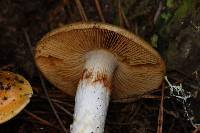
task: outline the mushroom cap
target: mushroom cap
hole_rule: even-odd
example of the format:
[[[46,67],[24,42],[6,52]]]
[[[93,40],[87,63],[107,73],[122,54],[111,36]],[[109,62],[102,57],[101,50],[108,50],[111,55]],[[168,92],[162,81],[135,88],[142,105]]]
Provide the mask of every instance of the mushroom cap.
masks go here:
[[[70,95],[75,95],[76,90],[83,68],[85,61],[85,54],[93,50],[103,49],[108,51],[115,55],[118,61],[118,65],[114,73],[112,81],[113,90],[112,93],[112,99],[127,98],[132,97],[144,94],[150,91],[157,89],[160,85],[163,79],[165,71],[165,66],[163,61],[159,54],[146,42],[132,33],[124,29],[109,24],[89,22],[78,23],[70,24],[52,31],[42,38],[38,43],[35,52],[35,61],[38,68],[49,81],[58,88]]]
[[[0,71],[0,124],[1,124],[9,120],[18,114],[29,102],[32,95],[33,94],[32,89],[28,81],[23,77],[17,74],[11,73],[13,72],[4,71]]]

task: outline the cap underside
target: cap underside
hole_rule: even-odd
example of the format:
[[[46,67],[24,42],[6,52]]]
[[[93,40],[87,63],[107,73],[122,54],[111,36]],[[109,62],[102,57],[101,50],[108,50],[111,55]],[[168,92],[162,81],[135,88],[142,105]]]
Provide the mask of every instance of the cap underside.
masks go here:
[[[5,122],[9,120],[15,116],[28,104],[33,93],[31,87],[29,83],[26,79],[19,75],[11,72],[4,71],[0,71],[0,124]]]
[[[156,51],[146,42],[141,39],[135,35],[121,28],[107,24],[99,23],[76,23],[74,24],[65,26],[49,33],[39,42],[36,49],[35,60],[37,65],[45,77],[52,83],[57,87],[65,92],[70,95],[75,95],[76,90],[85,61],[85,54],[90,51],[100,49],[104,49],[110,52],[115,55],[118,60],[118,66],[114,73],[113,82],[113,87],[112,98],[115,99],[132,97],[134,96],[143,94],[158,88],[163,80],[163,76],[165,71],[164,62]]]

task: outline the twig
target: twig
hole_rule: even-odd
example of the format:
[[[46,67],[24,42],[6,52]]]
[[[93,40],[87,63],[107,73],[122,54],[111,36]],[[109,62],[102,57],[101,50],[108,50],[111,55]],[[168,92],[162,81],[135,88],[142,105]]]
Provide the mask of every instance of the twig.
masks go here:
[[[193,132],[193,133],[197,133],[200,132],[200,124]]]
[[[119,13],[119,17],[120,15],[124,25],[125,22],[126,27],[129,28],[130,28],[130,24],[127,18],[121,5],[121,1],[119,0],[118,3]]]
[[[73,108],[75,106],[73,104],[67,103],[72,101],[65,99],[65,101],[61,101],[57,99],[53,98],[50,96],[49,96],[52,102],[55,103],[64,104],[65,105]],[[38,95],[33,95],[33,97],[38,97],[42,99],[48,99],[44,96]]]
[[[120,27],[124,27],[124,23],[122,15],[122,11],[121,4],[121,0],[118,0],[118,13],[119,17]]]
[[[168,110],[164,108],[163,108],[165,113],[172,116],[177,119],[179,118],[179,115],[173,111]]]
[[[160,14],[162,10],[163,4],[163,0],[160,0],[158,9],[157,10],[154,16],[154,20],[153,21],[155,25],[157,21]]]
[[[24,108],[24,112],[33,118],[39,121],[41,124],[55,128],[61,130],[55,126],[47,121],[48,120],[45,120],[36,115],[25,109]]]
[[[44,115],[48,117],[48,116],[52,116],[53,112],[49,112],[48,110],[44,111],[42,109],[42,111],[40,109],[32,111],[32,113],[37,114]],[[60,116],[61,115],[65,115],[65,113],[63,112],[58,112]]]
[[[173,118],[171,122],[171,124],[169,128],[168,133],[169,133],[173,132],[175,124],[175,118]]]
[[[52,99],[52,100],[54,103],[63,104],[69,107],[74,108],[74,105],[61,101],[56,99]]]
[[[136,97],[130,98],[126,98],[117,100],[113,100],[110,102],[115,103],[131,103],[137,101],[137,100],[142,98],[147,99],[151,99],[160,100],[161,98],[161,96],[151,95],[147,94],[145,95],[144,95]],[[168,98],[169,97],[164,97],[164,99]]]
[[[183,129],[183,133],[188,133],[187,128],[186,130],[185,123],[182,121],[184,121],[182,117],[179,117],[179,119],[177,119],[180,124],[179,124],[182,129]],[[178,116],[180,116],[182,115],[177,111],[178,110],[177,107],[177,106],[174,101],[175,100],[170,100],[173,110],[176,110],[177,112],[176,112]]]
[[[142,97],[134,97],[132,98],[126,98],[114,100],[111,100],[112,103],[131,103],[136,101]]]
[[[68,132],[64,125],[57,112],[48,94],[44,79],[42,77],[40,73],[39,76],[41,83],[42,87],[44,90],[44,92],[51,107],[53,112],[54,112],[54,114],[56,117],[61,127],[65,133],[69,133]]]
[[[135,125],[136,125],[140,123],[139,121],[135,120],[136,121],[128,122],[111,122],[107,121],[106,123],[110,125],[126,126]]]
[[[80,1],[81,0],[75,0],[75,2],[80,14],[83,21],[88,21],[88,19],[85,12],[83,7]]]
[[[136,118],[136,114],[137,116],[138,114],[141,109],[143,104],[141,103],[138,105],[137,106],[135,110],[134,108],[134,112],[131,117],[134,118]]]
[[[138,22],[136,20],[135,25],[135,34],[138,35]]]
[[[15,67],[14,66],[14,64],[9,64],[5,65],[1,67],[0,66],[0,70],[5,70],[11,68]]]
[[[124,21],[127,28],[130,28],[131,27],[129,22],[125,14],[123,9],[120,10],[122,10],[121,14],[122,12],[122,17]]]
[[[73,114],[69,111],[59,104],[58,103],[54,103],[57,107],[63,111],[68,115],[71,116],[69,117],[73,119]]]
[[[49,97],[45,83],[43,78],[39,71],[37,71],[39,76],[42,87],[45,94],[49,103],[51,108],[53,109],[51,110],[55,113],[54,114],[56,117],[64,133],[68,133],[68,132],[60,118],[53,104],[52,103],[51,99]],[[32,48],[32,47],[29,36],[28,35],[28,34],[24,28],[23,31],[29,48],[32,58],[33,60],[34,58],[34,54]]]
[[[149,99],[160,99],[161,97],[162,96],[150,95],[143,95],[142,98]]]
[[[105,21],[101,8],[99,1],[100,0],[95,0],[95,3],[97,10],[102,22],[106,22]]]
[[[51,21],[57,16],[55,15],[59,15],[57,14],[62,11],[63,9],[64,11],[64,7],[68,4],[69,0],[61,0],[58,5],[54,10],[50,11],[49,16],[49,20]]]
[[[157,133],[162,133],[163,121],[163,112],[164,108],[163,108],[164,94],[164,86],[165,86],[163,81],[161,91],[161,97],[160,108],[159,112],[158,121]]]
[[[174,112],[174,111],[167,110],[167,109],[163,107],[163,111],[167,114],[174,117],[174,118],[178,119],[179,118],[179,114]],[[151,107],[144,105],[143,109],[146,109],[151,111],[151,110],[155,111],[153,110],[158,110],[161,108],[157,107]]]

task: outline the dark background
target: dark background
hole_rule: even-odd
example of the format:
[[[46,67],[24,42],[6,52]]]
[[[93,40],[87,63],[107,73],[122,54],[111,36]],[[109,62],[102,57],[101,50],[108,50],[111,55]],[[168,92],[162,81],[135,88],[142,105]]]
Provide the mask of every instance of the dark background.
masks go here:
[[[200,56],[199,52],[200,48],[200,4],[198,0],[124,0],[120,2],[117,0],[99,0],[102,11],[106,22],[123,27],[140,36],[150,43],[163,57],[167,65],[167,75],[169,80],[173,83],[182,83],[184,88],[192,94],[192,98],[189,99],[186,104],[180,102],[175,98],[169,96],[169,90],[166,83],[164,106],[163,133],[188,133],[195,130],[191,123],[185,115],[185,105],[191,117],[194,117],[194,122],[199,124],[199,105],[200,97],[199,95],[200,77],[199,73],[200,69]],[[27,35],[30,40],[33,50],[37,42],[46,33],[51,30],[66,24],[75,22],[82,21],[76,2],[73,0],[0,0],[0,69],[12,71],[20,74],[26,77],[30,82],[34,90],[34,94],[29,105],[21,113],[11,120],[4,124],[0,125],[0,133],[57,133],[62,131],[51,109],[41,88],[41,83],[37,72],[35,68],[33,59],[25,35]],[[157,129],[158,114],[160,106],[160,99],[150,98],[143,98],[135,102],[125,103],[117,103],[111,102],[107,118],[105,132],[114,133],[155,133]],[[50,96],[58,113],[67,129],[69,131],[69,126],[72,121],[72,117],[61,109],[60,106],[67,110],[72,114],[74,102],[72,98],[63,94],[63,93],[52,86],[46,80],[46,85]],[[83,0],[81,1],[89,21],[101,21],[94,0]],[[157,96],[161,96],[160,91],[150,95]]]

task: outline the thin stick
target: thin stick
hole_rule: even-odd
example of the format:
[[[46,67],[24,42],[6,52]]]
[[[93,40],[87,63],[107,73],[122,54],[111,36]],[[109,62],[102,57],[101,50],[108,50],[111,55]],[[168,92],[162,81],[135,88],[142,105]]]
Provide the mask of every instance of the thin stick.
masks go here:
[[[122,23],[124,24],[125,22],[126,27],[129,28],[130,28],[130,24],[127,18],[121,5],[121,1],[119,0],[118,2],[118,6],[119,10],[118,8],[119,12],[119,16],[121,17],[120,20],[124,22]],[[121,20],[121,19],[122,19],[123,20]]]
[[[65,102],[55,99],[51,99],[54,103],[63,104],[69,107],[73,108],[74,106]]]
[[[151,99],[161,99],[161,96],[151,95],[144,95],[140,98]]]
[[[51,110],[55,113],[54,114],[56,117],[60,125],[64,132],[64,133],[68,133],[68,132],[64,125],[57,112],[48,94],[44,79],[42,77],[40,73],[39,76],[41,83],[43,89],[49,103],[51,108],[53,109]]]
[[[200,130],[200,125],[192,132],[194,133],[198,133]]]
[[[41,124],[55,128],[61,130],[55,126],[47,121],[48,120],[45,120],[36,115],[25,109],[24,108],[24,112],[33,118],[39,121]]]
[[[95,0],[95,4],[99,15],[102,22],[106,22],[105,21],[101,8],[99,1],[100,0]]]
[[[58,5],[54,10],[50,11],[49,18],[50,21],[52,21],[60,11],[64,10],[64,7],[68,4],[69,0],[61,0]]]
[[[135,25],[135,34],[138,35],[138,22],[136,20]]]
[[[11,68],[15,67],[14,66],[14,64],[9,64],[5,65],[1,67],[0,66],[0,70],[5,70]]]
[[[124,21],[126,26],[128,27],[126,28],[130,28],[130,24],[125,14],[123,9],[121,8],[122,17]]]
[[[126,122],[121,123],[123,122],[111,122],[107,121],[106,123],[109,125],[115,125],[122,126],[135,125],[141,122],[138,121],[136,120],[134,121],[129,123],[129,122],[124,123]]]
[[[64,133],[68,133],[68,132],[60,118],[53,104],[52,103],[52,102],[48,94],[46,86],[43,78],[42,77],[42,76],[39,71],[37,71],[40,79],[43,90],[46,96],[51,108],[53,109],[51,110],[55,113],[54,114],[56,117],[61,127],[64,132]],[[25,29],[23,29],[26,40],[32,57],[33,60],[34,58],[34,54],[32,48],[32,47],[29,36],[28,35],[28,34]]]
[[[69,111],[59,104],[58,103],[54,103],[57,107],[63,111],[69,116],[71,116],[69,117],[73,119],[73,114]]]
[[[113,100],[110,102],[115,103],[132,103],[138,100],[139,99],[144,98],[145,99],[149,99],[160,100],[161,98],[161,96],[151,95],[145,94],[147,95],[143,95],[139,97],[131,98],[126,98],[117,100]],[[164,97],[164,99],[168,98],[169,97]]]
[[[164,94],[164,81],[162,84],[161,93],[161,97],[160,108],[159,112],[158,121],[157,133],[162,133],[163,121],[163,112],[164,108],[163,108]]]
[[[157,21],[160,14],[162,10],[163,5],[163,1],[161,0],[160,0],[158,9],[157,10],[154,16],[154,20],[153,21],[155,25]]]
[[[67,102],[71,102],[71,100],[63,99],[63,101],[61,101],[55,98],[53,98],[50,96],[48,97],[50,97],[52,102],[56,102],[57,103],[66,105],[70,107],[74,107],[74,105],[69,103],[65,103]],[[34,97],[38,97],[42,99],[48,99],[44,96],[40,95],[33,95]]]
[[[81,0],[75,0],[75,2],[80,14],[83,21],[88,21],[88,19],[85,12],[83,7],[80,1]]]
[[[124,24],[122,14],[121,2],[122,1],[118,0],[118,13],[119,17],[120,27],[124,27]]]

